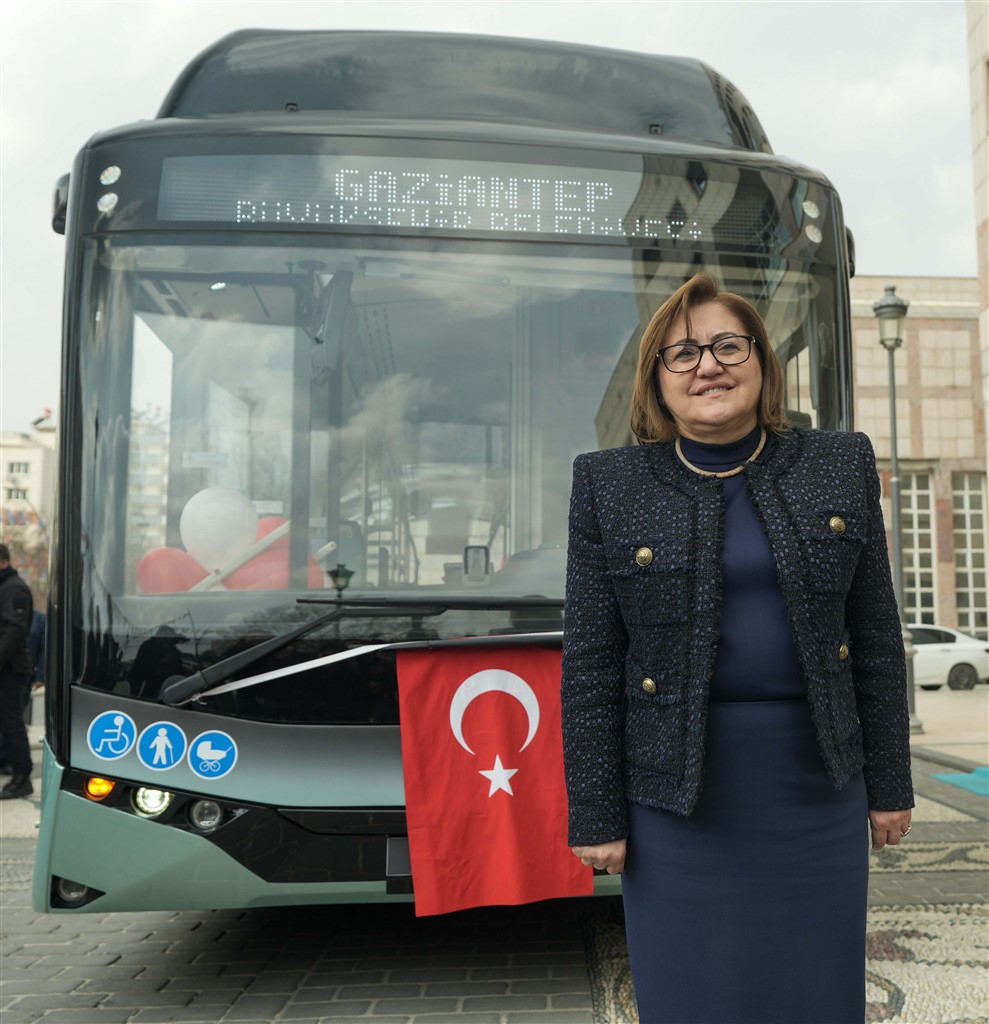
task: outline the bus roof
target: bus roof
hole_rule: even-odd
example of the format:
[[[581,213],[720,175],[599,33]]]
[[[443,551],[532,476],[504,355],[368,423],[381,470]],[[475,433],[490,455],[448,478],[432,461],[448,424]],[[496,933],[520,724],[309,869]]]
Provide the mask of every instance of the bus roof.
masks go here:
[[[641,54],[587,46],[488,36],[430,33],[242,30],[224,37],[189,63],[166,97],[158,118],[194,118],[247,113],[343,112],[415,119],[450,119],[536,125],[562,129],[693,139],[750,151],[772,153],[766,134],[744,96],[728,81],[699,60]]]

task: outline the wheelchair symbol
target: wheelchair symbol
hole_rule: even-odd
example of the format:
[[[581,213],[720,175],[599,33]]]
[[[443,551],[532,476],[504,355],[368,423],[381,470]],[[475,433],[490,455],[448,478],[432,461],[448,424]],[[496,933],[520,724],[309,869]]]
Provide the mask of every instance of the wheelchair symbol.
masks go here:
[[[115,760],[124,756],[133,746],[136,735],[136,727],[130,716],[118,711],[107,711],[93,719],[88,729],[87,738],[90,749],[96,756],[104,760]]]
[[[194,773],[203,779],[220,777],[231,771],[237,759],[237,748],[233,738],[224,732],[215,731],[202,734],[190,745],[189,764]]]

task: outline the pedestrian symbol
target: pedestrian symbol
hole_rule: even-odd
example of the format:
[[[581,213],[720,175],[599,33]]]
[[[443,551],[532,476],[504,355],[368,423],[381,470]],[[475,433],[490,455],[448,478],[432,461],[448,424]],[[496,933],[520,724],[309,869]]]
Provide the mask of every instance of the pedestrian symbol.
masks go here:
[[[87,732],[87,742],[92,753],[97,757],[104,760],[116,760],[128,753],[134,744],[137,732],[133,719],[125,713],[115,710],[111,710],[101,714],[92,720]]]
[[[205,779],[216,779],[224,776],[232,770],[237,760],[237,747],[233,738],[226,733],[218,730],[213,730],[201,734],[194,739],[190,745],[188,760],[191,769],[199,777]]]
[[[171,722],[159,721],[145,728],[140,735],[137,745],[138,759],[151,770],[162,771],[174,767],[181,762],[185,755],[187,743],[183,730]]]

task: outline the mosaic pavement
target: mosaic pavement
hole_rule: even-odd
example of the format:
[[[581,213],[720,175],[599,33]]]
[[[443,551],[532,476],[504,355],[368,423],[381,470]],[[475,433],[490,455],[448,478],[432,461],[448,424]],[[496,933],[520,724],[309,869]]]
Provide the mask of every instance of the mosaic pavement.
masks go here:
[[[987,1024],[986,973],[989,968],[989,908],[985,905],[870,907],[867,947],[867,1024]],[[595,1024],[638,1024],[622,922],[617,917],[595,916],[584,921],[590,971]]]

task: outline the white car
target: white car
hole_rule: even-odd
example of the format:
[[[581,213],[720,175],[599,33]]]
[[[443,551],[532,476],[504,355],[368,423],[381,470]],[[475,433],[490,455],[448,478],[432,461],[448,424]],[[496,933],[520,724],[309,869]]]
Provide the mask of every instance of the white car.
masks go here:
[[[925,624],[909,625],[916,653],[913,661],[915,683],[924,690],[939,690],[945,681],[952,690],[971,690],[977,682],[989,680],[989,646],[987,642],[946,627]]]

